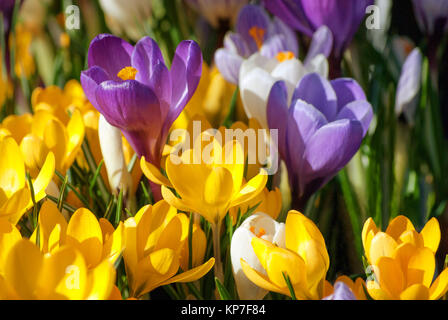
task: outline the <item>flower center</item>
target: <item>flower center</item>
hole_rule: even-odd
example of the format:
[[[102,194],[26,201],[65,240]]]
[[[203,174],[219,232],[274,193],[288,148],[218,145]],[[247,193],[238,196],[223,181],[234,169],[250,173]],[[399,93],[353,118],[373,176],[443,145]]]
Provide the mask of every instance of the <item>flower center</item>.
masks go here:
[[[256,237],[260,238],[266,234],[266,233],[265,229],[261,227],[259,230],[258,234],[257,234],[254,226],[251,226],[250,229],[251,232],[256,235]]]
[[[123,81],[130,80],[135,80],[135,77],[138,71],[138,70],[134,68],[129,66],[122,69],[118,72],[117,76],[123,80]]]
[[[283,61],[294,59],[295,56],[293,55],[295,54],[290,51],[285,51],[287,52],[279,52],[276,57],[276,59],[280,62],[285,62]]]
[[[256,44],[259,50],[262,47],[264,38],[266,32],[265,29],[255,26],[249,30],[249,35],[252,37]]]

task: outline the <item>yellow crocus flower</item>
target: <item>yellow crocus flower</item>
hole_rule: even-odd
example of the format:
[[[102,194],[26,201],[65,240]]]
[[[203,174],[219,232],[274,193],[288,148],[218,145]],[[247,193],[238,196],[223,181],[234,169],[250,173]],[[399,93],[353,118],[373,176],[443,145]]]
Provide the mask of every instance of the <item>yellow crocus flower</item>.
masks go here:
[[[42,205],[39,215],[38,225],[30,239],[35,243],[39,242],[40,250],[45,253],[52,253],[63,246],[71,246],[75,248],[83,255],[87,268],[91,269],[97,266],[107,259],[112,265],[118,260],[124,248],[123,227],[123,223],[120,222],[119,226],[115,229],[106,219],[102,218],[98,220],[94,214],[87,209],[83,208],[77,210],[71,217],[68,223],[59,211],[54,203],[47,201]],[[37,232],[39,232],[39,241],[37,239]]]
[[[69,246],[62,247],[54,251],[51,255],[45,254],[33,243],[26,239],[19,239],[9,251],[3,264],[0,268],[3,272],[0,275],[0,299],[51,299],[71,299],[75,300],[90,299],[107,299],[111,294],[114,287],[115,277],[115,270],[109,261],[104,261],[92,269],[88,269],[82,254],[73,247]]]
[[[251,243],[254,251],[266,273],[262,273],[254,269],[243,259],[241,259],[241,265],[246,277],[258,286],[267,290],[277,292],[286,295],[291,296],[285,277],[289,277],[295,296],[300,300],[319,300],[324,297],[325,279],[329,266],[329,258],[324,239],[316,225],[309,219],[299,212],[293,210],[289,212],[285,225],[285,248],[279,247],[268,241],[258,237],[253,237]]]
[[[0,157],[0,217],[8,219],[12,224],[16,224],[27,210],[33,206],[30,188],[26,179],[25,164],[22,154],[15,140],[11,136],[6,136],[0,142],[0,153],[3,157]],[[33,182],[34,196],[36,202],[40,201],[46,196],[45,191],[53,176],[55,167],[55,159],[53,153],[49,153],[44,160],[36,178]]]
[[[437,300],[448,291],[448,269],[443,270],[434,281],[435,266],[435,254],[439,245],[441,235],[438,221],[434,217],[429,221],[420,233],[416,231],[411,221],[407,217],[398,216],[390,222],[385,233],[379,230],[372,219],[368,219],[364,225],[362,236],[365,254],[371,266],[369,270],[371,274],[367,282],[367,290],[371,297],[377,300]]]
[[[81,148],[85,133],[84,123],[81,114],[79,110],[75,110],[66,126],[57,118],[52,114],[41,109],[34,114],[31,129],[31,133],[27,134],[21,141],[20,146],[26,160],[26,164],[32,175],[39,168],[43,161],[43,155],[45,155],[50,151],[54,153],[56,162],[56,170],[64,174],[72,164]]]
[[[205,263],[190,270],[182,268],[184,272],[177,274],[181,263],[181,257],[188,234],[188,228],[189,220],[185,215],[176,213],[178,211],[163,200],[152,206],[146,206],[140,209],[136,215],[126,220],[124,224],[125,244],[123,256],[129,281],[131,297],[138,297],[160,286],[176,282],[187,282],[196,281],[210,271],[214,264],[214,258],[210,259]]]
[[[20,24],[16,26],[15,33],[15,38],[12,34],[9,40],[10,40],[10,46],[15,46],[15,62],[14,69],[15,73],[19,78],[23,77],[28,78],[35,72],[35,64],[34,59],[32,55],[31,49],[32,41],[32,33]]]

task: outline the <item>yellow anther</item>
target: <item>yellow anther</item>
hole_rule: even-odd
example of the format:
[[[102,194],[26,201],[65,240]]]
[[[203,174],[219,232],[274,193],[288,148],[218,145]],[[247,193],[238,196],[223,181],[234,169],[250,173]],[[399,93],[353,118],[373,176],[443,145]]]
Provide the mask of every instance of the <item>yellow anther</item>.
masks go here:
[[[125,81],[128,80],[135,80],[135,77],[138,71],[138,70],[132,67],[126,67],[122,69],[121,69],[117,75],[120,78]]]
[[[254,40],[259,50],[261,48],[263,44],[264,38],[266,31],[265,29],[255,26],[249,30],[249,34]]]
[[[285,51],[287,52],[282,52],[278,53],[276,57],[279,62],[285,62],[283,61],[294,59],[294,53],[293,53],[290,51]]]

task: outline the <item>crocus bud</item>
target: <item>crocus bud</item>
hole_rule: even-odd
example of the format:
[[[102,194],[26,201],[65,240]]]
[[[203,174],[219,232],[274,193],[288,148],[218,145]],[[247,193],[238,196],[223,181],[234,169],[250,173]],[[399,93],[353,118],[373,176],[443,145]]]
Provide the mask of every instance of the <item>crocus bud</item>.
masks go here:
[[[245,300],[261,300],[268,292],[268,291],[256,285],[246,277],[241,266],[241,258],[245,260],[252,268],[261,273],[266,274],[266,272],[262,266],[252,247],[251,242],[252,238],[258,237],[273,243],[281,247],[285,248],[285,227],[284,223],[279,223],[266,214],[260,212],[253,215],[244,221],[242,225],[234,232],[231,243],[231,260],[239,298]]]
[[[132,183],[132,177],[128,171],[124,156],[122,142],[122,137],[121,132],[118,128],[114,127],[107,122],[104,116],[100,115],[99,119],[98,130],[100,145],[104,160],[108,176],[109,183],[113,193],[117,194],[120,189],[123,189],[124,195],[131,189]]]

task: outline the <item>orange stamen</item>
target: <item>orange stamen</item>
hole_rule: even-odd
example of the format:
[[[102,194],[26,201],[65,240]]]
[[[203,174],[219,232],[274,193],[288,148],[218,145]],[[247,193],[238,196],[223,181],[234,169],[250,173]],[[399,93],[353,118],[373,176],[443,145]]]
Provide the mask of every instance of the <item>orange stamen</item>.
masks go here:
[[[249,34],[254,40],[259,50],[260,49],[261,49],[266,31],[262,28],[255,26],[249,30]]]
[[[138,70],[132,67],[126,67],[122,69],[121,69],[117,75],[120,78],[125,81],[128,80],[135,80],[135,77],[138,71]]]
[[[260,238],[266,234],[266,232],[264,228],[260,228],[259,233],[257,235],[258,238]]]
[[[255,228],[256,227],[252,226],[251,225],[250,230],[254,235],[255,233]]]
[[[285,62],[283,61],[294,59],[294,53],[290,52],[292,51],[288,51],[286,52],[281,52],[277,54],[276,59],[280,62]]]

